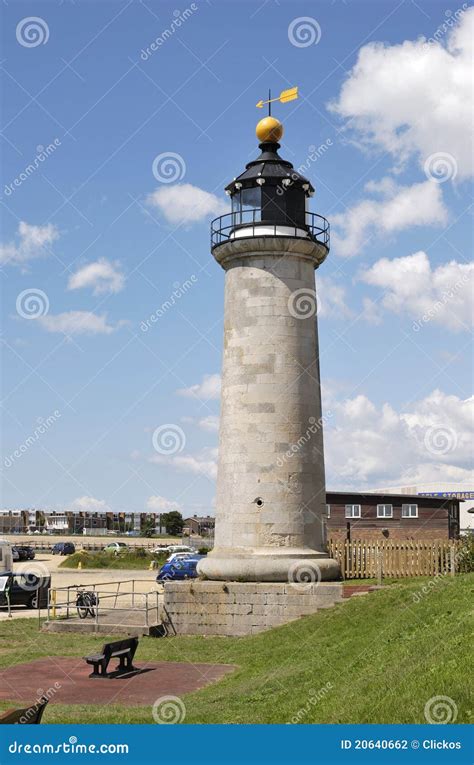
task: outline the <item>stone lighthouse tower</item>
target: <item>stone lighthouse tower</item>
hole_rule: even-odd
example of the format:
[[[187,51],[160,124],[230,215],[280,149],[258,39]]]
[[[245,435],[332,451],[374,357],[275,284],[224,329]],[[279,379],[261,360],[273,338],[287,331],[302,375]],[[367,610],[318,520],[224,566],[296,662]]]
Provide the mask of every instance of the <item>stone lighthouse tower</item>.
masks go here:
[[[245,582],[312,582],[338,578],[339,566],[323,549],[323,521],[326,499],[314,273],[329,253],[329,224],[324,218],[309,211],[309,201],[314,193],[314,186],[277,153],[284,126],[270,115],[256,125],[261,154],[225,189],[231,200],[232,212],[212,222],[212,254],[225,272],[225,306],[221,420],[219,444],[215,546],[212,552],[199,563],[198,570],[206,579]]]

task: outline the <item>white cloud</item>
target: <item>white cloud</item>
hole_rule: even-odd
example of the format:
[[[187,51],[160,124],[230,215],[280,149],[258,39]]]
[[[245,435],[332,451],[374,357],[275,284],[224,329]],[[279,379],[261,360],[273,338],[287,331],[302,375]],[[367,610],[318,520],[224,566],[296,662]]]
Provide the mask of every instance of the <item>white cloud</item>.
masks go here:
[[[433,269],[425,252],[420,251],[411,255],[390,260],[385,258],[379,260],[359,277],[366,283],[386,290],[381,303],[387,310],[411,317],[420,323],[413,328],[417,331],[430,321],[456,331],[470,328],[473,320],[473,291],[474,263],[463,264],[454,260]]]
[[[18,227],[17,236],[17,242],[11,242],[4,245],[0,246],[0,264],[7,264],[20,265],[25,263],[30,260],[48,255],[48,247],[59,238],[59,231],[56,226],[51,223],[43,226],[37,226],[21,221]]]
[[[104,334],[110,334],[124,323],[119,321],[115,326],[107,323],[107,318],[105,314],[98,315],[88,311],[70,311],[55,315],[48,314],[37,319],[48,332],[57,333],[63,333],[67,335],[76,335],[87,334],[91,335]]]
[[[428,156],[440,152],[450,153],[457,164],[457,175],[460,179],[469,177],[473,169],[473,157],[470,130],[472,119],[472,53],[474,34],[474,9],[469,9],[462,16],[458,25],[448,34],[444,43],[432,42],[427,44],[424,38],[395,45],[373,42],[360,48],[357,61],[343,85],[338,98],[328,106],[330,110],[348,120],[352,134],[361,146],[389,152],[400,167],[414,156],[422,168]]]
[[[203,430],[210,432],[217,432],[219,428],[219,416],[209,415],[198,420],[198,426]]]
[[[382,193],[382,198],[363,200],[344,212],[333,216],[331,221],[332,233],[332,248],[336,254],[345,257],[357,255],[372,236],[390,235],[414,226],[445,225],[448,219],[448,213],[443,201],[440,185],[428,180],[411,186],[398,186],[393,183],[368,184],[368,191]]]
[[[221,383],[221,376],[218,374],[212,374],[210,375],[204,375],[202,382],[198,384],[193,385],[188,388],[178,389],[177,394],[185,397],[196,398],[201,400],[220,399]]]
[[[181,505],[177,502],[169,500],[164,497],[157,495],[153,495],[148,498],[146,505],[147,509],[151,512],[160,512],[181,511]]]
[[[360,314],[363,320],[369,324],[376,325],[380,324],[382,320],[381,313],[379,306],[376,302],[371,299],[367,297],[364,297],[362,303],[362,310]]]
[[[152,456],[149,461],[155,464],[163,464],[172,466],[182,471],[198,475],[202,475],[214,480],[217,475],[217,449],[213,448],[206,448],[197,454],[179,455],[170,456],[157,454]]]
[[[349,318],[353,315],[349,307],[346,289],[343,285],[338,284],[328,277],[317,277],[317,294],[318,316],[322,317]]]
[[[68,289],[73,290],[88,287],[93,288],[93,294],[97,295],[105,293],[116,293],[122,290],[124,286],[125,280],[117,262],[111,262],[104,258],[102,258],[97,261],[89,264],[81,268],[70,276],[68,282]]]
[[[105,500],[100,500],[90,496],[85,496],[75,499],[72,503],[72,509],[79,511],[86,511],[90,512],[103,511],[108,511],[109,507]]]
[[[196,418],[187,416],[181,418],[181,422],[196,425],[202,430],[209,432],[214,432],[218,431],[219,427],[219,417],[215,415],[211,415],[204,417],[200,418]]]
[[[471,463],[473,444],[473,398],[465,400],[436,390],[425,398],[398,412],[388,403],[377,406],[364,395],[331,403],[333,415],[325,429],[325,449],[328,487],[333,488],[376,488],[380,486],[405,486],[432,481],[444,482],[453,481],[464,483],[474,478]]]
[[[222,215],[230,211],[229,205],[215,195],[188,183],[160,187],[147,197],[147,204],[153,207],[158,208],[169,222],[175,224],[187,224]]]

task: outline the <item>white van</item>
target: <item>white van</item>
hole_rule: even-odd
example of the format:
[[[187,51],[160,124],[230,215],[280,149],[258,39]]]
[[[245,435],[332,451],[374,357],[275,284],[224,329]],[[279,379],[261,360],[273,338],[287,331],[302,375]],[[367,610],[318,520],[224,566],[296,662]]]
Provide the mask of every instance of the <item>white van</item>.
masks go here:
[[[13,565],[12,548],[10,543],[6,540],[0,538],[0,573],[13,571]]]

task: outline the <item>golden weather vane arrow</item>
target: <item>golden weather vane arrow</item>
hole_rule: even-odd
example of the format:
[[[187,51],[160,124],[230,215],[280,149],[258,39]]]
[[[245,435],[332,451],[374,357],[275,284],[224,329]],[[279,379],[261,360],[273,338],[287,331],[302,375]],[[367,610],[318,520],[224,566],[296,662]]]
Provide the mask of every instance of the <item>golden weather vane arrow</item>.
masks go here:
[[[278,97],[272,99],[270,90],[268,100],[260,100],[256,105],[257,108],[261,108],[267,103],[269,107],[269,114],[271,114],[271,103],[278,101],[284,103],[294,100],[298,98],[298,87],[295,87],[282,91]]]

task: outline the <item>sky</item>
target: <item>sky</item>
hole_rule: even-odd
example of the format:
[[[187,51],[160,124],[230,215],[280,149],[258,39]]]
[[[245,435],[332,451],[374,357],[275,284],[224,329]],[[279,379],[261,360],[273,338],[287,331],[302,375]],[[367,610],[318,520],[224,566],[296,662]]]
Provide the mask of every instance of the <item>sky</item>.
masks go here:
[[[154,0],[27,2],[9,0],[2,5],[2,237],[0,255],[2,282],[2,507],[182,511],[184,515],[214,513],[224,298],[223,272],[210,255],[209,221],[228,210],[224,188],[258,152],[255,125],[262,114],[254,105],[268,94],[298,85],[301,98],[273,109],[286,126],[280,153],[308,176],[316,189],[311,208],[331,221],[331,252],[316,275],[327,487],[360,490],[408,486],[472,489],[472,224],[471,61],[474,11],[435,0],[291,2],[277,1],[168,3]]]

